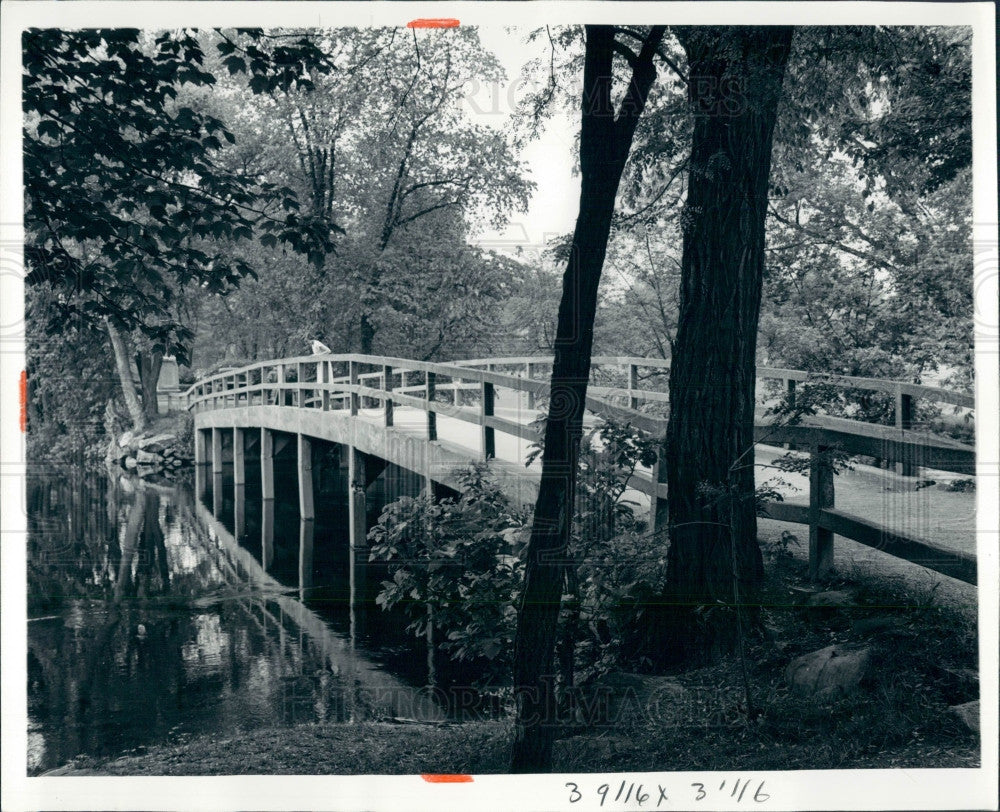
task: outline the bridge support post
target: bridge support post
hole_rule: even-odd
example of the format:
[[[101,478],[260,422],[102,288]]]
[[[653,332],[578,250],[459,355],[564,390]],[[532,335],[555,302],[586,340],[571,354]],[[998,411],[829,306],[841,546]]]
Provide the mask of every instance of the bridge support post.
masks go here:
[[[534,391],[529,391],[527,394],[527,409],[535,409],[535,401],[536,397]],[[536,365],[529,362],[526,366],[526,377],[531,381],[534,377],[536,369]]]
[[[246,488],[245,484],[236,484],[234,488],[234,535],[237,541],[240,541],[246,533],[246,522],[245,518],[246,508]]]
[[[195,456],[195,463],[197,466],[208,464],[206,446],[206,432],[197,428],[194,433],[194,438],[195,446],[194,450]]]
[[[306,597],[305,591],[312,587],[313,577],[314,520],[300,520],[299,566],[298,570],[299,582],[299,600],[304,601]]]
[[[297,436],[297,460],[300,518],[304,520],[311,520],[315,517],[314,508],[312,468],[312,443],[300,432]]]
[[[366,475],[366,461],[364,455],[353,446],[348,446],[348,485],[350,580],[350,636],[352,643],[364,633],[366,614],[367,592],[367,567],[368,557],[367,534]]]
[[[482,428],[482,448],[483,458],[487,460],[496,457],[495,440],[495,429],[486,425],[486,420],[494,415],[494,387],[492,383],[484,381],[481,386],[480,423]]]
[[[898,387],[896,393],[895,417],[896,428],[906,431],[912,429],[914,410],[914,401],[912,395],[904,393]],[[912,477],[917,475],[917,466],[911,461],[907,460],[896,464],[896,472],[902,475]]]
[[[211,442],[212,454],[212,469],[213,475],[221,474],[223,462],[222,445],[222,430],[218,428],[212,428],[212,438]]]
[[[195,471],[195,484],[196,498],[199,500],[203,499],[205,494],[207,483],[206,470],[205,472],[206,465],[203,463],[194,465]]]
[[[234,483],[236,486],[245,485],[246,480],[245,469],[245,433],[244,429],[236,427],[233,431],[233,453],[234,475]]]
[[[815,446],[811,447],[810,468],[809,517],[809,561],[810,579],[815,581],[827,575],[833,566],[833,533],[829,530],[820,527],[821,511],[825,508],[833,508],[835,500],[833,467],[826,455],[829,451],[828,446]]]
[[[213,491],[212,508],[213,516],[220,519],[223,506],[223,476],[221,472],[213,473]]]
[[[212,450],[212,486],[213,490],[212,507],[213,515],[218,518],[222,511],[222,482],[223,478],[222,471],[223,460],[222,443],[222,430],[218,428],[213,428],[211,444]]]
[[[262,500],[262,507],[261,552],[261,562],[262,566],[265,570],[269,569],[273,560],[274,550],[274,532],[275,502],[273,498]]]
[[[639,402],[634,393],[638,388],[638,367],[634,364],[629,365],[628,379],[629,401],[629,407],[634,410],[638,409]]]
[[[274,450],[273,433],[265,428],[261,428],[261,443],[260,456],[261,466],[262,498],[265,502],[274,499]]]

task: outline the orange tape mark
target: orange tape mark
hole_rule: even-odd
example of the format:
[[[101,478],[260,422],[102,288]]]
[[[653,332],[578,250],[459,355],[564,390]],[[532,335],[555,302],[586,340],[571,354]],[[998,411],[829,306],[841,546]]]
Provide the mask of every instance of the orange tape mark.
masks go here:
[[[462,783],[473,782],[473,777],[466,774],[421,774],[424,781],[431,783]]]
[[[26,370],[22,370],[20,374],[19,386],[20,408],[20,429],[22,433],[26,432],[27,424],[27,379]]]
[[[407,23],[407,28],[453,28],[460,26],[460,20],[453,18],[418,18]]]

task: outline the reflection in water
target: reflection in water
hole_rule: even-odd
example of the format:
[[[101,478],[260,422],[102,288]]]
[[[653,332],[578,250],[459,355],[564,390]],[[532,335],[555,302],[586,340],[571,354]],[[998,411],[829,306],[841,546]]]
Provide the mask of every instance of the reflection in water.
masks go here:
[[[425,689],[427,675],[423,654],[400,644],[408,640],[379,612],[365,637],[351,606],[351,580],[345,528],[346,496],[338,497],[339,473],[321,472],[322,507],[315,521],[299,522],[294,491],[261,503],[259,480],[234,489],[231,464],[219,475],[199,470],[192,490],[185,486],[165,488],[92,474],[29,479],[29,619],[28,638],[29,770],[35,774],[62,764],[78,754],[110,756],[153,743],[177,742],[192,735],[312,721],[347,722],[376,717],[441,718],[441,710]],[[394,641],[402,656],[392,657],[393,673],[387,667],[385,641]],[[278,483],[290,479],[276,472]]]

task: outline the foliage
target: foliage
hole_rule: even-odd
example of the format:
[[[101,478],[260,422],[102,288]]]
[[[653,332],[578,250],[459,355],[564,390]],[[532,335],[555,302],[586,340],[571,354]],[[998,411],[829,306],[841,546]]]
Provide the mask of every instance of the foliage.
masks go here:
[[[103,455],[105,403],[114,395],[116,384],[113,366],[105,350],[106,335],[89,322],[78,318],[65,320],[51,292],[44,288],[28,288],[26,292],[26,374],[28,387],[27,408],[27,458],[32,462],[59,463],[99,460]]]
[[[122,330],[140,329],[162,351],[174,351],[183,362],[190,334],[169,310],[174,287],[195,284],[207,291],[223,292],[253,270],[231,254],[221,244],[252,237],[255,227],[297,248],[318,255],[331,248],[331,224],[300,219],[294,193],[274,185],[255,183],[221,168],[215,156],[236,138],[221,120],[185,103],[184,90],[213,86],[216,78],[204,69],[204,53],[196,35],[185,31],[146,35],[135,29],[91,30],[33,29],[24,34],[24,143],[28,284],[50,286],[63,312],[98,322],[107,316]],[[292,82],[291,74],[314,56],[308,49],[288,50],[282,75],[264,80],[264,86]]]
[[[524,564],[521,551],[530,513],[511,505],[484,463],[463,472],[461,497],[433,502],[429,496],[403,497],[387,506],[370,536],[372,558],[390,563],[393,579],[385,582],[376,602],[386,609],[402,604],[412,619],[409,629],[418,637],[426,635],[429,622],[444,636],[442,644],[457,660],[472,661],[482,668],[482,683],[493,684],[509,679],[516,608],[523,580]],[[654,444],[629,425],[609,421],[590,429],[581,447],[573,541],[567,565],[568,577],[561,623],[563,637],[570,639],[578,662],[577,677],[586,679],[622,664],[636,643],[645,603],[655,595],[665,561],[662,540],[645,532],[645,523],[636,517],[635,504],[624,498],[628,481],[639,464],[649,465],[654,457]]]
[[[503,224],[512,212],[525,206],[531,186],[506,134],[473,122],[462,103],[463,87],[500,80],[503,72],[494,56],[482,47],[475,29],[404,34],[398,29],[338,29],[310,32],[310,39],[337,67],[336,71],[312,75],[309,91],[280,88],[247,104],[253,90],[238,76],[227,80],[210,101],[237,133],[238,145],[227,154],[232,170],[291,186],[313,215],[336,219],[348,233],[337,243],[337,255],[312,271],[264,252],[246,261],[284,293],[291,285],[276,279],[275,263],[294,273],[301,291],[269,296],[270,282],[238,292],[224,305],[233,315],[230,342],[246,346],[261,345],[251,312],[267,323],[290,325],[288,343],[301,350],[302,339],[318,338],[335,350],[378,351],[430,360],[476,353],[495,334],[492,324],[521,270],[516,262],[470,247],[467,240],[473,227]]]
[[[434,502],[430,496],[403,497],[388,505],[369,534],[372,560],[388,561],[393,580],[384,582],[375,602],[386,610],[401,604],[412,619],[408,629],[419,637],[426,635],[430,624],[444,635],[441,645],[458,659],[483,664],[483,684],[495,683],[509,674],[516,612],[515,603],[523,578],[524,561],[517,555],[521,534],[528,517],[524,510],[511,505],[484,464],[478,464],[461,473],[461,497]]]
[[[964,28],[806,27],[796,33],[775,135],[767,237],[767,258],[757,362],[812,371],[923,381],[931,375],[964,390],[971,386],[972,352],[971,307],[970,86],[969,30]],[[685,57],[674,36],[667,35],[662,50],[678,70],[667,65],[648,103],[622,183],[595,330],[599,352],[669,356],[676,327],[682,213],[692,118],[686,113]],[[868,395],[857,417],[884,422],[891,413],[891,399]],[[554,60],[568,59],[573,43],[556,38]],[[844,413],[841,399],[826,404],[833,414]]]

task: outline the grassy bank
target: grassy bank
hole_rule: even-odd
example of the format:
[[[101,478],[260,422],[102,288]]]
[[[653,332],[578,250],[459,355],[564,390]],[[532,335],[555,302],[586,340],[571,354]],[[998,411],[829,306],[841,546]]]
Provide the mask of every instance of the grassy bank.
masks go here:
[[[979,739],[948,708],[978,698],[976,625],[974,611],[935,602],[934,592],[875,577],[832,580],[824,586],[849,596],[840,606],[804,606],[805,574],[802,563],[784,557],[771,564],[762,613],[762,631],[748,640],[747,663],[752,712],[748,714],[740,660],[733,656],[713,666],[669,676],[675,700],[669,707],[625,708],[591,724],[563,729],[555,751],[555,771],[568,772],[736,769],[747,770],[955,767],[979,765]],[[407,774],[427,772],[504,773],[511,731],[509,722],[425,725],[368,722],[354,725],[332,724],[254,730],[235,736],[207,736],[174,746],[164,746],[106,761],[79,759],[58,773],[82,775],[361,774]],[[869,648],[871,664],[856,690],[835,700],[820,702],[796,696],[788,687],[784,669],[793,658],[833,644]]]

